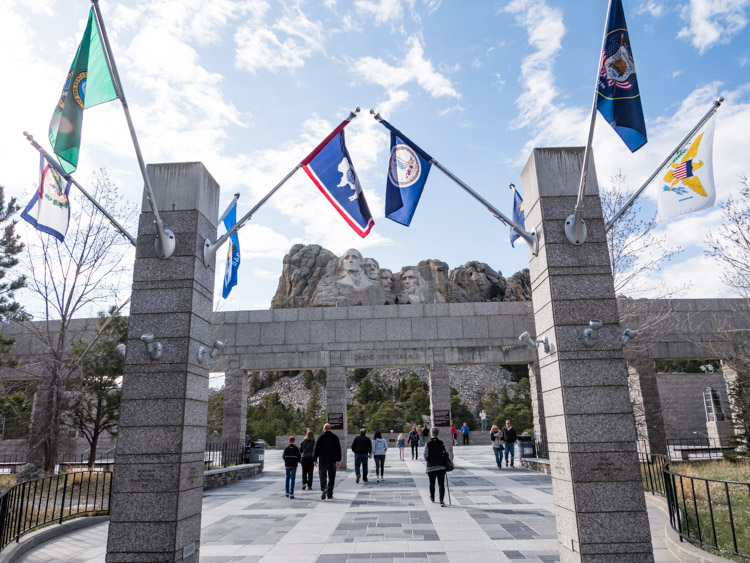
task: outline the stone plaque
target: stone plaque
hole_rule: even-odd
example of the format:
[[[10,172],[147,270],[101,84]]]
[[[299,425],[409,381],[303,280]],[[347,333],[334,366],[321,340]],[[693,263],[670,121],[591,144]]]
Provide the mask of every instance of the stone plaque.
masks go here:
[[[328,422],[331,426],[331,430],[343,430],[344,426],[343,425],[343,420],[344,416],[343,413],[328,413],[327,418]]]
[[[439,426],[450,426],[450,410],[434,410],[433,414],[434,416],[434,426],[438,427]]]

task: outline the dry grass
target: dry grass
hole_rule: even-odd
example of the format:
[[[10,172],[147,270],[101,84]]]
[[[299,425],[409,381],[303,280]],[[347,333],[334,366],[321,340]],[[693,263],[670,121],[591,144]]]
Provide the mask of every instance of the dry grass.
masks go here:
[[[0,494],[1,494],[16,484],[17,479],[15,474],[0,474]]]

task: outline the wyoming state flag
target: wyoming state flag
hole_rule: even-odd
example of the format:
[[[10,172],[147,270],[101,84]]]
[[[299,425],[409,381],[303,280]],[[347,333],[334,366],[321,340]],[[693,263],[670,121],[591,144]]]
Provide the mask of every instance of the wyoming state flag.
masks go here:
[[[301,162],[302,167],[310,178],[349,225],[363,238],[369,233],[374,223],[373,219],[347,149],[345,145],[344,129],[350,121],[345,120]]]
[[[431,167],[431,157],[397,130],[393,128],[383,120],[383,124],[391,130],[391,153],[389,163],[387,179],[385,213],[387,218],[406,226],[410,224],[420,198]]]
[[[633,153],[647,142],[646,130],[635,66],[622,4],[622,0],[612,0],[606,30],[597,83],[597,109],[610,124]]]

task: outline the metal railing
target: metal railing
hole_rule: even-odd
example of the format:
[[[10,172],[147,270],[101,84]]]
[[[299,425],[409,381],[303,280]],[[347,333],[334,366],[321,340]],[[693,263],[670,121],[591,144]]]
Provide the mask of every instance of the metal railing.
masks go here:
[[[664,475],[671,527],[685,540],[718,552],[750,560],[750,529],[748,525],[748,516],[750,512],[750,483],[717,480],[683,475],[670,470],[668,466],[664,468]]]
[[[207,442],[204,457],[204,470],[223,468],[233,465],[243,464],[245,445],[244,441],[234,441],[232,442]]]
[[[534,443],[535,457],[549,459],[549,451],[547,442],[546,437],[542,435],[535,438]]]
[[[0,550],[13,541],[18,541],[23,534],[42,526],[53,523],[61,523],[66,519],[83,515],[105,514],[109,513],[112,472],[80,472],[55,475],[32,481],[27,481],[14,486],[0,496]]]

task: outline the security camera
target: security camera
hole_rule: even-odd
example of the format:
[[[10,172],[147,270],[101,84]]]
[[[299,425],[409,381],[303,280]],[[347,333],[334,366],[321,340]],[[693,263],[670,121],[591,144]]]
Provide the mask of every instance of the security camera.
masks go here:
[[[586,346],[593,347],[598,339],[598,332],[603,326],[603,322],[600,320],[589,320],[589,327],[583,330],[583,339]]]
[[[154,333],[148,333],[141,336],[141,340],[146,343],[147,349],[149,353],[152,360],[156,360],[160,358],[162,354],[163,350],[163,346],[161,342],[155,341]]]

